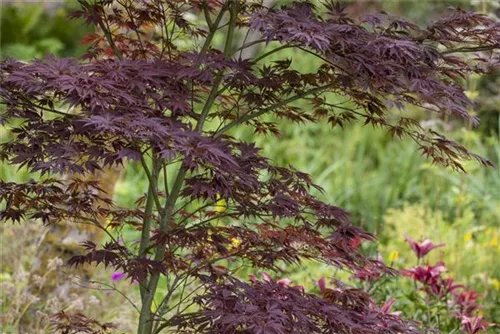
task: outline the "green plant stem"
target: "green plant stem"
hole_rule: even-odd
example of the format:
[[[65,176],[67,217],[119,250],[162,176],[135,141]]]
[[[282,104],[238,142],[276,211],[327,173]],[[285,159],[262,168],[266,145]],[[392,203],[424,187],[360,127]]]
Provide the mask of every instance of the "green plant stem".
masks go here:
[[[157,288],[160,276],[159,272],[151,275],[148,285],[143,298],[139,321],[138,334],[148,334],[152,333],[153,324],[151,307]],[[172,217],[172,212],[180,192],[187,171],[181,166],[178,173],[170,194],[166,202],[163,216],[160,222],[160,230],[165,233],[168,232],[168,223]],[[154,261],[162,261],[166,251],[165,246],[158,245],[155,252]]]
[[[147,166],[147,164],[144,158],[144,156],[141,156],[141,163],[144,171],[148,179],[150,188],[154,189],[155,190],[151,192],[151,196],[161,216],[161,204],[159,200],[158,196],[156,192],[157,182],[157,176],[155,177],[150,171]],[[148,193],[148,197],[147,201],[149,198],[149,191]]]
[[[221,20],[226,10],[226,5],[224,5],[221,9],[214,23],[210,26],[208,22],[207,21],[207,25],[209,25],[209,33],[207,36],[203,46],[200,52],[201,55],[204,55],[208,50],[208,49],[217,30]]]
[[[195,130],[201,132],[207,116],[218,94],[218,89],[222,81],[223,77],[222,70],[217,76],[214,84],[208,97],[203,109],[201,113]],[[233,1],[230,12],[230,21],[228,29],[227,36],[224,49],[224,54],[226,57],[230,55],[231,49],[234,33],[236,20],[238,1]]]
[[[245,49],[254,45],[266,42],[266,40],[265,39],[261,39],[259,40],[253,41],[245,44],[235,50],[235,55],[239,50],[240,52],[243,51]],[[248,33],[247,34],[248,36]]]
[[[149,186],[148,191],[145,207],[145,214],[143,222],[140,242],[139,249],[139,258],[145,258],[147,254],[147,250],[149,246],[149,242],[151,226],[151,217],[153,210],[155,188],[157,181],[159,168],[155,162],[154,151],[153,153],[153,168],[152,181]],[[141,283],[140,288],[141,301],[143,299],[146,291],[146,287]]]
[[[162,318],[164,314],[168,311],[168,304],[170,300],[170,299],[178,285],[177,285],[180,280],[180,276],[176,276],[172,284],[168,290],[168,292],[158,307],[157,311],[155,312],[159,315],[157,316],[160,320]],[[153,328],[153,333],[156,333],[160,324],[158,321]]]
[[[210,14],[207,2],[207,0],[203,0],[201,4],[202,4],[203,11],[204,13],[205,19],[210,30],[212,29],[213,23],[210,17]]]

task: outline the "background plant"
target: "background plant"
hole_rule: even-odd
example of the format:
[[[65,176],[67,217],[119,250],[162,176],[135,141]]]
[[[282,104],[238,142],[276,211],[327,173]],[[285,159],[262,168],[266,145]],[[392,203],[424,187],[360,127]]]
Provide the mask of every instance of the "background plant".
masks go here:
[[[357,272],[354,277],[363,283],[366,290],[371,292],[380,300],[385,301],[386,308],[393,307],[413,319],[425,324],[426,328],[432,329],[445,333],[455,333],[462,330],[467,333],[478,333],[497,325],[485,321],[482,312],[482,295],[461,282],[450,272],[443,261],[433,262],[427,261],[427,254],[435,249],[447,246],[443,243],[435,244],[429,238],[417,243],[406,234],[405,238],[413,254],[414,265],[400,271],[403,277],[395,279],[386,277],[374,268],[366,268]],[[398,259],[395,255],[391,260],[391,265],[395,265]],[[379,255],[378,261],[384,261]]]
[[[80,42],[81,37],[90,32],[90,27],[86,26],[81,22],[67,19],[67,15],[78,7],[75,1],[45,2],[39,1],[28,5],[19,3],[3,4],[0,10],[0,29],[3,33],[0,39],[0,45],[2,49],[1,56],[3,60],[10,56],[22,60],[30,60],[34,58],[39,58],[49,53],[60,56],[75,56],[83,54],[86,48]]]

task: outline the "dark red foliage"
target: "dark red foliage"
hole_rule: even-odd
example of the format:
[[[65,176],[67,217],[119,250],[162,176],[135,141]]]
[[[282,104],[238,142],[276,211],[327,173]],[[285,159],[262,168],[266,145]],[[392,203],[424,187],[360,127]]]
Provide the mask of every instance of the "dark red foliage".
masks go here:
[[[86,316],[80,313],[70,314],[63,311],[52,316],[53,330],[62,334],[104,334],[109,333],[116,327],[110,323],[104,323],[102,324],[95,320],[87,318]]]
[[[199,299],[199,304],[209,309],[205,313],[189,321],[183,325],[189,328],[194,327],[197,333],[288,333],[292,328],[294,333],[355,333],[359,334],[386,333],[419,333],[416,324],[403,321],[398,317],[387,313],[375,307],[367,294],[359,290],[336,290],[340,299],[321,298],[314,295],[306,294],[299,289],[293,288],[272,280],[256,281],[250,284],[234,279],[229,279],[227,283],[211,286],[208,294]]]
[[[24,183],[0,182],[0,201],[7,203],[0,211],[0,220],[38,219],[48,224],[63,220],[100,226],[98,217],[107,217],[114,229],[128,225],[143,232],[139,248],[127,247],[112,241],[101,248],[86,242],[86,253],[72,259],[69,265],[104,264],[127,274],[130,279],[141,282],[141,333],[150,333],[149,324],[163,321],[164,314],[150,311],[159,276],[164,274],[176,282],[198,282],[208,293],[182,303],[198,302],[200,308],[191,319],[176,313],[161,328],[194,325],[200,332],[283,333],[292,330],[298,333],[415,333],[415,325],[374,307],[368,295],[360,290],[334,289],[328,298],[316,297],[272,281],[245,283],[233,277],[234,266],[243,265],[272,270],[310,258],[362,274],[366,279],[394,271],[361,255],[360,242],[375,238],[350,222],[348,213],[311,195],[311,190],[321,190],[308,175],[289,167],[276,166],[262,155],[258,147],[231,135],[233,127],[251,126],[256,134],[280,135],[276,122],[284,118],[296,123],[325,121],[335,127],[358,121],[384,128],[391,136],[411,138],[432,162],[460,170],[463,159],[475,159],[487,166],[492,163],[403,115],[407,105],[462,118],[475,125],[479,121],[468,113],[472,105],[459,84],[469,73],[483,73],[499,64],[500,26],[492,18],[459,9],[450,10],[449,15],[425,28],[383,13],[369,15],[357,22],[347,17],[340,5],[330,2],[301,1],[271,8],[253,2],[188,0],[94,1],[81,0],[82,9],[72,14],[97,27],[96,33],[84,38],[90,49],[81,60],[49,57],[28,64],[12,59],[0,62],[1,100],[0,123],[12,126],[12,140],[1,144],[0,161],[41,173],[41,179]],[[146,198],[139,189],[136,209],[118,208],[99,194],[99,182],[85,181],[85,177],[107,166],[129,162],[140,163],[151,185]],[[287,47],[316,58],[322,63],[313,72],[302,72],[292,67],[293,59],[262,63],[266,56]],[[259,57],[241,59],[241,51],[250,45],[235,45],[234,32],[249,30],[262,37],[253,44],[280,45]],[[176,162],[179,166],[173,185],[160,184],[158,177]],[[227,26],[223,51],[214,47],[213,35]],[[205,25],[191,23],[185,14],[193,12],[205,17]],[[327,92],[340,96],[344,102],[335,105],[326,96]],[[415,269],[411,274],[423,281],[432,280]],[[69,172],[73,181],[61,183],[58,179]],[[310,104],[306,109],[293,104],[299,100]],[[217,203],[224,200],[224,210],[216,210]]]

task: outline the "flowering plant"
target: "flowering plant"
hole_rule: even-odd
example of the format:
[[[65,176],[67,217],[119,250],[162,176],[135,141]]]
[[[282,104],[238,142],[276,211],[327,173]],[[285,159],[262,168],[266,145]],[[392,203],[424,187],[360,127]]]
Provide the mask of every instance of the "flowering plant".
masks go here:
[[[397,295],[397,297],[391,297],[391,306],[398,306],[405,305],[405,310],[401,313],[413,314],[415,320],[419,321],[428,329],[434,329],[445,332],[453,332],[462,329],[469,334],[484,332],[495,324],[487,322],[480,313],[481,307],[480,302],[482,297],[474,290],[469,290],[465,284],[456,284],[454,279],[446,275],[448,271],[444,263],[440,262],[434,265],[426,263],[416,265],[408,269],[403,269],[399,271],[402,277],[408,277],[412,284],[405,284],[398,279],[398,287],[395,291],[391,290],[391,280],[383,273],[378,273],[375,267],[362,268],[352,277],[369,284],[369,288],[376,286],[378,290],[373,292],[384,301],[387,295]],[[405,238],[414,252],[418,263],[428,253],[435,248],[440,247],[444,244],[435,245],[429,238],[421,243],[415,242],[405,235]],[[378,258],[378,262],[383,261]]]
[[[436,248],[441,247],[445,245],[444,243],[436,244],[433,243],[430,239],[426,239],[420,243],[418,242],[413,241],[409,236],[405,235],[405,239],[408,243],[414,252],[418,259],[422,258],[432,250]]]

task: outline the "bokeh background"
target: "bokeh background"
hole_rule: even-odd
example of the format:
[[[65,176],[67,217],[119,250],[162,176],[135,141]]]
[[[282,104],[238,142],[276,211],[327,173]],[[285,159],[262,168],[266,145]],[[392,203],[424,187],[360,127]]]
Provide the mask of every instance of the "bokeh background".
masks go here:
[[[438,249],[427,259],[432,263],[443,260],[451,275],[458,281],[478,291],[483,297],[483,315],[500,324],[500,169],[500,75],[483,77],[470,77],[464,82],[469,96],[478,106],[473,112],[483,121],[479,127],[473,128],[459,119],[434,115],[415,110],[408,111],[426,126],[442,132],[494,163],[495,168],[485,168],[474,162],[464,163],[468,174],[458,173],[432,164],[420,155],[415,145],[410,140],[394,140],[381,130],[356,124],[333,129],[325,124],[316,124],[299,126],[281,121],[279,139],[268,137],[255,138],[251,130],[239,129],[237,135],[247,140],[256,140],[266,156],[281,166],[291,165],[312,175],[314,181],[326,190],[319,196],[350,211],[355,223],[376,234],[379,243],[364,246],[367,253],[373,256],[380,254],[385,262],[398,269],[413,266],[415,260],[403,237],[405,233],[418,240],[430,238],[435,242],[445,242],[446,246]],[[1,224],[0,229],[1,248],[0,261],[0,325],[4,333],[13,333],[25,311],[36,303],[39,314],[39,332],[43,332],[47,315],[61,309],[81,311],[102,320],[120,323],[120,329],[125,332],[132,331],[136,315],[123,302],[122,296],[114,289],[87,290],[82,294],[39,300],[28,278],[32,260],[37,255],[38,243],[45,229],[37,221],[21,225]],[[3,1],[1,5],[0,30],[0,58],[13,57],[28,61],[50,53],[62,57],[77,57],[83,54],[82,37],[93,30],[80,21],[67,19],[67,14],[78,7],[77,1]],[[500,16],[500,3],[496,1],[354,1],[345,1],[351,15],[358,16],[376,10],[382,10],[409,18],[424,26],[441,14],[451,5],[475,10],[494,16]],[[147,181],[137,165],[129,164],[115,190],[115,201],[121,205],[133,207],[135,201],[147,188]],[[297,284],[313,286],[320,276],[349,275],[335,272],[320,264],[310,263],[294,270],[288,277]],[[303,56],[295,58],[292,51],[283,51],[267,61],[288,57],[293,59],[293,66],[302,70],[315,69],[316,61]],[[33,177],[24,170],[2,164],[0,176],[4,181],[22,181]],[[130,290],[130,282],[111,281],[111,271],[100,268],[95,278],[126,291]],[[398,281],[390,292],[397,297],[406,281]],[[0,141],[9,140],[8,125],[0,129]],[[60,270],[55,262],[52,270]]]

